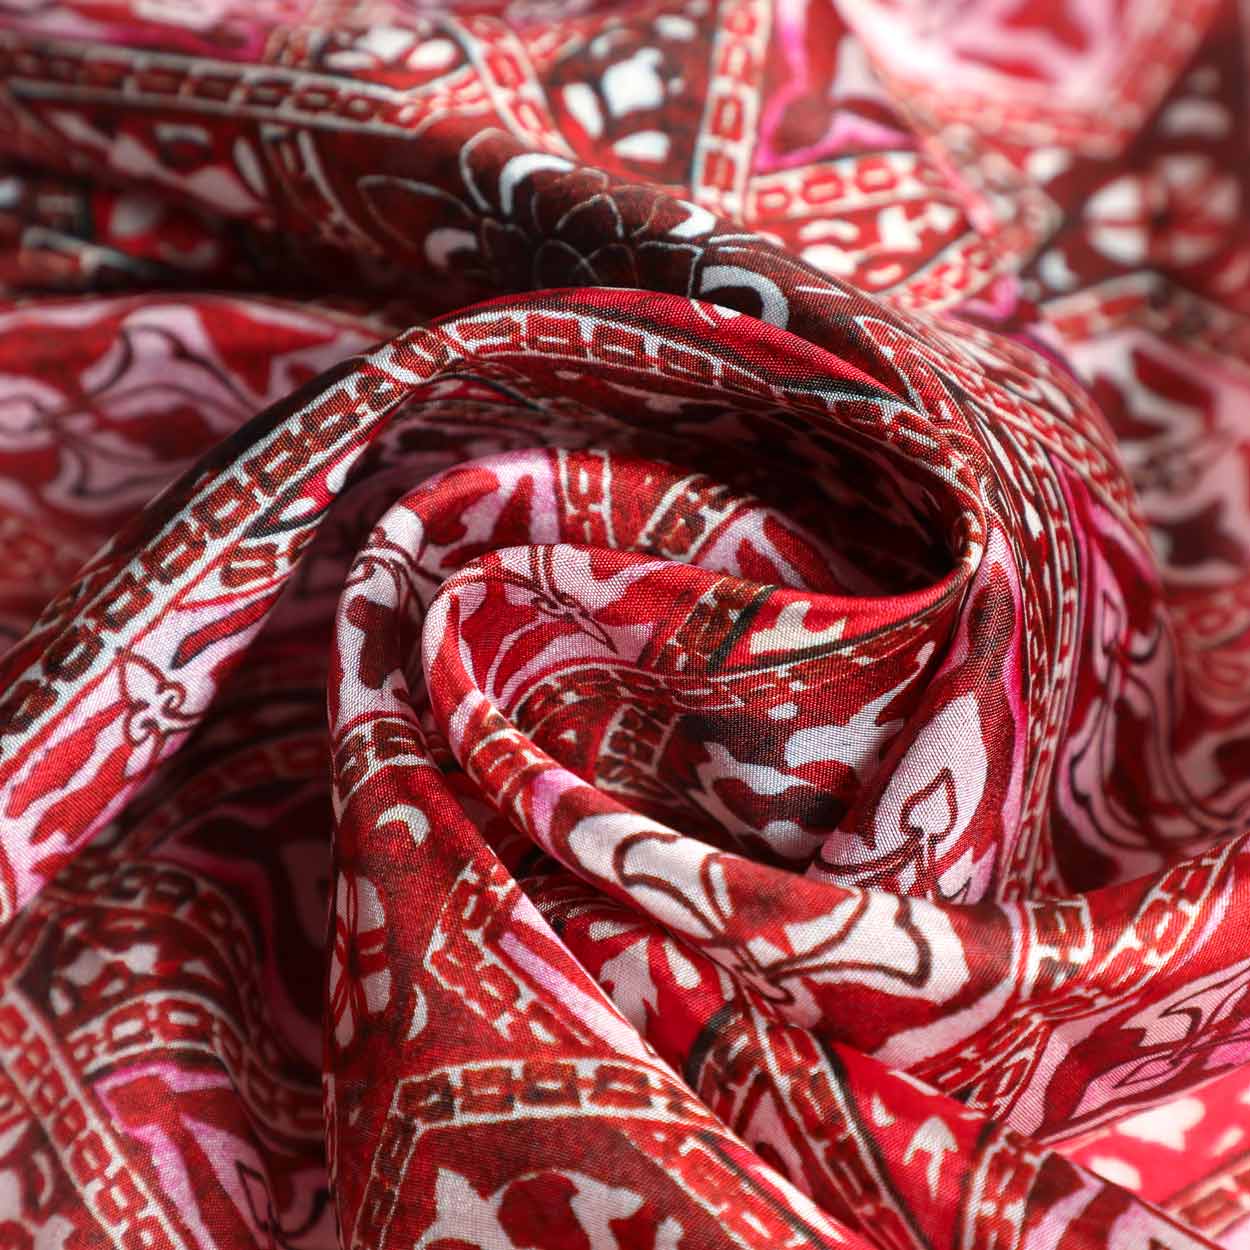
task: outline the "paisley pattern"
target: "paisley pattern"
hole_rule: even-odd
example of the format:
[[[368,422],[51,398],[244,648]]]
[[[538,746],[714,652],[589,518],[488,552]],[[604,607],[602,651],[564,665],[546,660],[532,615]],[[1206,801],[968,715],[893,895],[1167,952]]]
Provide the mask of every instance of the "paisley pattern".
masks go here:
[[[1233,0],[453,0],[0,0],[0,965],[0,1246],[7,1250],[773,1250],[1185,1250],[1250,1247],[1250,221],[1250,10]]]

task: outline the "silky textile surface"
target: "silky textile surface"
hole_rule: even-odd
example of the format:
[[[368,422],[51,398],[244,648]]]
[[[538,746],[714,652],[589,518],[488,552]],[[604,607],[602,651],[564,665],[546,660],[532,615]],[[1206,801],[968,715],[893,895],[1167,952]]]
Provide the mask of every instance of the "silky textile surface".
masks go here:
[[[1250,7],[1233,0],[335,0],[0,0],[0,1250],[807,1250],[1180,1250],[1250,1246]]]

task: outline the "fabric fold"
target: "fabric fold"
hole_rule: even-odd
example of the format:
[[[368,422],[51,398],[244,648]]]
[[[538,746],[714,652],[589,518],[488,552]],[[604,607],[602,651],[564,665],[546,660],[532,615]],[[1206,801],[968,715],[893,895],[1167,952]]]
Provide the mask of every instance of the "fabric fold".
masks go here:
[[[15,1247],[675,1250],[717,1247],[1039,1250],[1250,1245],[1245,1196],[1247,838],[1245,621],[1245,174],[1229,153],[1245,135],[1244,14],[1214,0],[921,11],[876,0],[701,0],[605,6],[180,5],[0,2],[0,526],[14,552],[0,588],[0,1237]]]

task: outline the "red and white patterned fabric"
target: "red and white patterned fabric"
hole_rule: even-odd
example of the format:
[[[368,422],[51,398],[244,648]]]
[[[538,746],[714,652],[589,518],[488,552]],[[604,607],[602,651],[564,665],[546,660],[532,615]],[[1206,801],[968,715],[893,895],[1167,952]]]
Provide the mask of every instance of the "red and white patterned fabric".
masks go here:
[[[1250,12],[1237,0],[84,0],[0,2],[0,1250],[1185,1250],[1250,1247]]]

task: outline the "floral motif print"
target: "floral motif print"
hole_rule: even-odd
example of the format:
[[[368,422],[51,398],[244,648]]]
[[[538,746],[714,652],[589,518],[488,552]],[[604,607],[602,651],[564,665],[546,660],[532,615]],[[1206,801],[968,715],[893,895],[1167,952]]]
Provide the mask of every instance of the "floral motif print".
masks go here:
[[[341,1046],[347,1046],[366,1017],[384,1011],[390,999],[390,973],[386,963],[386,919],[379,893],[368,878],[343,872],[337,882],[333,928],[333,948],[329,979],[329,1009],[335,1041]]]
[[[0,0],[0,911],[0,1247],[88,1250],[1120,1250],[1250,1246],[1250,470],[1246,10],[1231,0],[644,0],[484,0],[417,6],[384,0]]]

